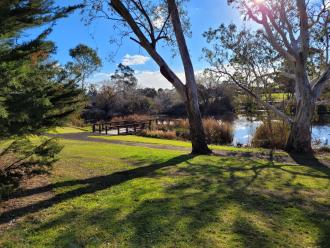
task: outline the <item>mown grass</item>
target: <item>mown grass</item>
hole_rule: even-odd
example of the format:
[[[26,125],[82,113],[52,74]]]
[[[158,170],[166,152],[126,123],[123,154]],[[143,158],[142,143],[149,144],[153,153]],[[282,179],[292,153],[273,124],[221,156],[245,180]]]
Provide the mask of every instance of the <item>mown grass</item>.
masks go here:
[[[280,93],[272,93],[271,95],[272,99],[276,101],[280,101],[287,100],[289,96],[289,93],[285,93],[284,92]],[[265,100],[267,97],[264,95],[261,97]]]
[[[143,143],[159,145],[172,146],[176,146],[180,147],[191,148],[191,142],[187,141],[173,140],[163,139],[144,137],[132,135],[112,136],[92,136],[94,135],[90,136],[89,137],[107,140],[130,142]],[[214,150],[226,151],[233,152],[240,152],[269,153],[270,151],[269,149],[244,147],[240,148],[232,146],[228,146],[222,145],[224,146],[216,145],[210,145],[209,147]],[[283,151],[276,151],[275,154],[278,155],[287,155],[287,153]]]
[[[233,158],[210,156],[191,156],[180,151],[162,150],[111,144],[71,141],[62,141],[65,147],[61,154],[61,159],[56,165],[51,177],[53,198],[21,211],[20,216],[26,216],[23,221],[0,235],[0,247],[231,247],[330,247],[330,201],[329,180],[330,170],[322,167],[274,164],[270,162],[245,158]],[[46,190],[41,188],[34,192],[27,191],[26,195]]]
[[[82,128],[76,127],[71,127],[67,126],[69,127],[56,127],[55,129],[51,130],[48,131],[49,134],[59,134],[76,133],[89,132],[91,131],[91,127],[86,127]]]

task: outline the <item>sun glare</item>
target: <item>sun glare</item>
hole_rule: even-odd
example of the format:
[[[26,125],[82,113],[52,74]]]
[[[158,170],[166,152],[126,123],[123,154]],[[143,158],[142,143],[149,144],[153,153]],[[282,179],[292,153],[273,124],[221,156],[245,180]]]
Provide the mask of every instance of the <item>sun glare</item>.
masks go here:
[[[260,4],[264,3],[265,0],[254,0],[256,4]]]

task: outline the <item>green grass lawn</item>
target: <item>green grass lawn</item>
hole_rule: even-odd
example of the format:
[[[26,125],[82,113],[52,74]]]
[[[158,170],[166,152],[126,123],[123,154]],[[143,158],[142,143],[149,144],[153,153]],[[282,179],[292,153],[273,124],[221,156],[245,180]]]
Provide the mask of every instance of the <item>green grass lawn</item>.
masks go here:
[[[285,93],[284,92],[280,93],[272,93],[271,95],[273,100],[278,101],[280,101],[287,100],[289,96],[289,93]],[[266,97],[265,95],[264,95],[262,97],[265,101]]]
[[[0,247],[184,247],[330,247],[330,198],[329,181],[330,170],[321,167],[315,168],[306,166],[274,164],[270,162],[245,158],[231,158],[211,156],[191,156],[179,151],[154,149],[120,145],[62,140],[65,146],[50,178],[54,194],[53,198],[25,209],[19,214],[26,217],[21,222],[8,230],[0,236]],[[42,187],[35,194],[44,191]],[[27,191],[27,195],[34,193]]]
[[[144,137],[132,135],[123,135],[119,136],[91,136],[89,137],[107,140],[121,141],[130,142],[134,142],[152,144],[161,145],[176,146],[180,147],[191,148],[191,142],[185,141],[173,140],[163,139]],[[260,148],[240,148],[232,146],[228,146],[210,145],[209,147],[214,150],[219,150],[233,152],[262,152],[269,153],[270,151],[271,150]],[[276,154],[279,155],[286,155],[288,154],[283,151],[277,151]]]
[[[87,132],[91,132],[91,127],[86,127],[82,128],[76,127],[58,127],[54,129],[49,131],[48,133],[53,134],[59,134],[76,133]]]

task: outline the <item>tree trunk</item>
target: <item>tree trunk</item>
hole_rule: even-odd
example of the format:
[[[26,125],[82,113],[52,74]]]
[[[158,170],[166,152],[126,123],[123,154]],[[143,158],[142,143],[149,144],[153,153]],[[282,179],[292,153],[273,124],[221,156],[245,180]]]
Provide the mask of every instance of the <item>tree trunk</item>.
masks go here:
[[[187,90],[187,99],[185,103],[187,112],[190,129],[190,137],[192,145],[192,154],[199,154],[203,155],[207,154],[211,154],[212,152],[208,147],[206,141],[203,125],[197,96],[197,91],[195,95],[194,92],[193,93],[190,87]]]
[[[192,145],[192,154],[209,154],[212,152],[207,145],[199,107],[197,85],[193,66],[185,39],[183,30],[177,5],[175,0],[167,0],[169,13],[171,13],[171,20],[176,38],[181,58],[184,68],[186,80],[185,92],[186,94],[186,106],[188,118],[190,126],[190,134]]]
[[[313,91],[310,85],[307,74],[305,66],[301,65],[296,67],[296,89],[295,91],[297,104],[296,105],[296,110],[295,117],[292,124],[291,131],[287,144],[287,150],[291,152],[304,153],[312,153],[312,141],[311,128],[315,105],[315,101]]]
[[[311,126],[314,108],[314,105],[310,103],[305,105],[301,105],[304,103],[300,103],[297,109],[297,113],[291,128],[291,132],[287,144],[287,151],[301,153],[313,153],[311,142],[312,144]]]

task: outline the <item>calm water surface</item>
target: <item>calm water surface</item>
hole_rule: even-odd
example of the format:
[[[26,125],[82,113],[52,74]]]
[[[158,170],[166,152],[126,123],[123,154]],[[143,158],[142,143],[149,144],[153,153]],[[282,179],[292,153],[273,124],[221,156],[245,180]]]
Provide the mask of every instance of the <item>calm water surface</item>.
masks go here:
[[[256,130],[263,122],[254,117],[250,117],[238,116],[238,118],[233,122],[234,128],[234,136],[233,145],[237,145],[239,143],[245,145],[249,145]],[[330,148],[330,124],[324,124],[322,125],[314,125],[312,129],[312,135],[314,143],[315,145],[318,141],[323,146],[329,146]]]

